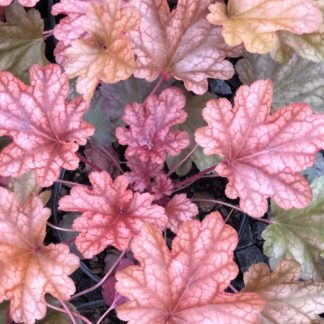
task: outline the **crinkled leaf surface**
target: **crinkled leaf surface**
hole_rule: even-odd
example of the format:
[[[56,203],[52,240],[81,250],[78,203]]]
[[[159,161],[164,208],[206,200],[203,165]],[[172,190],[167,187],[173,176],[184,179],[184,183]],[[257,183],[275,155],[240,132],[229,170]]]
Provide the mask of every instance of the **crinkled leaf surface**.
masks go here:
[[[177,233],[179,226],[186,221],[198,215],[199,211],[198,210],[197,205],[191,202],[191,200],[187,198],[186,194],[177,194],[169,201],[165,208],[165,212],[169,219],[167,227],[171,229],[175,233]]]
[[[172,76],[177,79],[184,81],[185,88],[198,94],[204,94],[208,88],[207,78],[230,79],[234,71],[230,62],[226,61],[224,57],[231,56],[236,57],[240,55],[240,49],[227,46],[221,35],[221,29],[208,23],[206,17],[211,0],[179,0],[176,9],[170,12],[167,0],[131,0],[130,3],[138,9],[141,14],[141,21],[139,29],[131,32],[130,36],[133,42],[135,53],[137,57],[136,62],[137,66],[134,75],[152,82],[162,72]]]
[[[74,40],[71,44],[65,51],[68,59],[63,63],[66,72],[70,78],[78,77],[76,89],[88,100],[92,98],[94,91],[99,82],[112,83],[127,79],[133,73],[135,66],[135,59],[131,44],[126,33],[138,26],[140,16],[137,11],[131,7],[125,7],[121,8],[121,0],[104,0],[99,4],[92,4],[88,7],[86,15],[82,22],[84,29],[88,32],[88,36],[83,39]]]
[[[87,10],[90,4],[95,3],[101,3],[101,0],[61,0],[60,2],[53,5],[52,10],[52,15],[57,15],[61,14],[67,16],[61,19],[54,29],[54,35],[62,44],[66,45],[70,45],[73,40],[80,38],[86,34],[83,23],[85,19]]]
[[[311,33],[319,29],[323,21],[321,12],[315,1],[311,0],[293,0],[287,1],[281,0],[256,0],[252,1],[246,0],[229,0],[227,6],[221,2],[217,2],[209,7],[211,12],[206,18],[213,24],[223,26],[222,34],[227,44],[234,46],[244,43],[245,48],[250,52],[264,54],[270,52],[279,42],[276,32],[281,30],[300,35],[300,34]]]
[[[83,214],[74,221],[73,228],[80,233],[75,242],[78,249],[83,254],[85,258],[91,258],[105,249],[108,245],[112,245],[118,249],[123,250],[127,249],[130,241],[134,235],[139,233],[143,223],[151,223],[163,228],[167,225],[167,218],[162,207],[152,204],[154,197],[148,193],[140,194],[127,189],[129,184],[125,176],[120,176],[113,181],[107,172],[93,172],[88,176],[92,185],[91,189],[85,186],[76,186],[72,188],[70,195],[64,197],[59,201],[59,210],[79,212]]]
[[[172,252],[170,252],[160,232],[152,226],[144,225],[140,234],[133,239],[131,247],[135,257],[139,262],[140,266],[131,266],[116,274],[117,283],[116,290],[130,300],[117,308],[117,314],[119,318],[133,324],[140,322],[144,324],[155,323],[255,323],[258,315],[264,306],[264,301],[257,294],[230,294],[223,291],[236,276],[239,270],[233,260],[233,251],[237,243],[237,235],[234,229],[224,223],[220,214],[216,212],[206,217],[202,223],[195,220],[187,221],[180,226],[178,233],[172,244]]]
[[[270,79],[273,81],[273,109],[275,110],[292,102],[302,102],[309,103],[315,112],[324,112],[324,62],[314,63],[301,58],[295,55],[285,64],[276,63],[269,55],[262,55],[245,53],[245,58],[239,61],[235,67],[243,84],[252,84],[255,80]]]
[[[35,64],[30,70],[30,86],[27,86],[17,79],[9,72],[0,72],[0,135],[7,135],[13,137],[13,142],[0,152],[0,174],[4,176],[19,176],[29,170],[35,170],[37,182],[41,187],[49,186],[57,179],[61,166],[72,171],[78,167],[79,159],[75,154],[80,145],[85,145],[87,140],[94,132],[94,128],[89,124],[81,120],[88,107],[80,96],[69,102],[65,101],[68,93],[68,81],[58,65],[51,64],[44,67]]]
[[[126,157],[138,156],[144,162],[150,160],[154,163],[159,164],[163,164],[166,158],[167,154],[176,155],[180,153],[182,149],[189,145],[189,137],[187,133],[183,131],[174,131],[170,128],[175,125],[183,123],[186,119],[187,115],[184,109],[186,100],[180,89],[172,87],[165,90],[158,96],[154,95],[149,96],[144,104],[134,103],[126,106],[122,119],[128,127],[118,127],[116,130],[116,136],[120,144],[124,145],[128,145],[126,152]]]
[[[215,169],[219,175],[228,178],[228,182],[225,193],[229,198],[234,199],[240,196],[240,208],[252,216],[261,217],[268,209],[267,197],[271,197],[279,206],[285,209],[306,207],[311,200],[312,194],[308,181],[298,173],[314,163],[317,150],[324,146],[324,115],[314,114],[308,104],[300,103],[292,103],[271,115],[272,97],[272,85],[271,80],[254,82],[251,86],[241,86],[237,92],[234,102],[234,109],[228,99],[210,100],[202,113],[209,126],[196,130],[196,142],[203,147],[205,154],[220,154],[224,159]]]
[[[270,259],[269,261],[272,269],[277,266],[278,262],[283,259],[291,259],[299,262],[302,269],[302,279],[308,279],[323,280],[324,276],[324,189],[324,177],[320,177],[315,179],[311,186],[313,191],[313,200],[310,205],[303,209],[297,209],[283,210],[274,205],[273,208],[273,224],[269,225],[261,235],[265,239],[264,248],[264,252]]]
[[[43,318],[46,313],[46,302],[44,296],[47,293],[62,300],[68,300],[75,290],[74,282],[68,276],[79,267],[79,258],[69,253],[68,247],[63,244],[56,244],[42,245],[45,237],[46,222],[50,215],[50,210],[43,207],[42,201],[37,197],[28,200],[24,205],[20,205],[15,194],[0,187],[0,263],[1,267],[0,274],[0,303],[5,299],[11,300],[10,307],[10,316],[14,321],[32,324],[34,320]]]
[[[95,93],[89,109],[84,118],[88,122],[95,126],[95,133],[92,138],[98,145],[107,146],[116,140],[115,135],[115,129],[123,123],[121,119],[126,105],[135,102],[142,103],[146,98],[156,85],[157,81],[150,83],[142,79],[138,79],[131,76],[129,79],[118,82],[114,84],[103,84],[100,86],[99,93]],[[174,81],[170,80],[164,83],[159,89],[162,89],[169,85]]]
[[[169,155],[167,158],[167,164],[170,170],[172,168],[185,158],[189,153],[195,147],[194,134],[197,129],[205,125],[204,120],[202,116],[202,110],[206,103],[210,99],[214,99],[217,97],[207,92],[205,95],[199,96],[188,94],[186,95],[187,99],[185,110],[188,116],[184,123],[176,125],[177,129],[185,131],[189,134],[190,138],[190,143],[188,147],[182,150],[180,154],[176,156]],[[208,156],[203,153],[203,149],[198,146],[190,156],[185,163],[180,166],[176,171],[177,175],[183,176],[191,170],[192,166],[192,162],[194,162],[198,169],[201,171],[211,166],[216,165],[222,160],[218,155],[214,155]]]
[[[308,324],[321,322],[319,316],[324,310],[324,283],[311,281],[299,281],[300,273],[300,267],[297,262],[289,260],[283,260],[278,265],[272,274],[266,264],[260,263],[252,265],[244,275],[244,281],[246,286],[243,292],[254,292],[259,294],[267,301],[266,306],[262,312],[261,323],[267,324],[276,323],[289,323]]]
[[[18,1],[22,6],[31,7],[35,6],[36,4],[39,0],[18,0]],[[7,6],[13,2],[13,0],[0,0],[0,6]]]
[[[33,9],[26,12],[24,8],[15,2],[9,7],[5,9],[5,14],[6,22],[0,22],[0,70],[2,71],[6,70],[11,72],[16,76],[26,82],[28,81],[29,69],[33,64],[39,64],[44,65],[48,63],[48,62],[45,56],[45,45],[43,37],[43,21],[38,11]]]

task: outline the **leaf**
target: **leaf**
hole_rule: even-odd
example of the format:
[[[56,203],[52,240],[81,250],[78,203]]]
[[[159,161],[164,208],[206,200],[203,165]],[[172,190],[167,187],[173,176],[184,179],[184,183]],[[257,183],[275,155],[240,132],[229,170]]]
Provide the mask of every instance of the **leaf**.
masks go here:
[[[288,63],[282,64],[276,62],[271,59],[270,55],[264,55],[250,54],[246,53],[244,58],[237,63],[236,68],[242,83],[248,85],[257,80],[266,79],[270,78],[273,82],[273,111],[292,102],[304,102],[310,104],[315,112],[324,112],[324,62],[318,63],[307,61],[295,55],[290,59]]]
[[[307,60],[310,60],[314,62],[320,62],[324,60],[324,48],[323,44],[324,36],[324,22],[323,22],[318,30],[314,32],[301,35],[297,35],[286,32],[279,32],[278,35],[279,41],[278,45],[271,53],[272,57],[276,60],[283,63],[288,61],[292,56],[293,53],[295,52],[300,56]],[[323,0],[315,0],[316,3],[321,11],[323,17],[324,11],[324,4]]]
[[[28,81],[29,69],[33,64],[39,64],[44,65],[48,63],[48,62],[45,56],[45,43],[43,37],[43,32],[44,24],[39,12],[36,10],[32,9],[26,12],[24,8],[16,3],[13,3],[11,6],[5,9],[5,14],[6,22],[0,22],[0,71],[8,70],[26,83]],[[34,6],[33,1],[29,1],[30,6]],[[28,5],[26,0],[24,5]]]
[[[71,322],[70,318],[66,314],[56,311],[52,309],[48,309],[45,318],[41,320],[34,322],[37,324],[70,324]],[[6,316],[7,310],[9,307],[9,302],[5,301],[0,305],[0,322],[2,323],[6,323]],[[73,309],[75,312],[75,310],[72,304],[65,302],[65,304],[67,304],[69,308]],[[81,320],[76,319],[76,323],[78,324],[82,324]],[[50,304],[55,304],[54,300],[50,300]],[[54,306],[60,307],[60,304],[57,302],[55,303],[59,304]]]
[[[84,119],[94,125],[96,130],[92,138],[99,146],[107,146],[116,140],[115,135],[115,129],[123,124],[121,117],[124,111],[124,107],[128,104],[135,102],[143,102],[153,89],[158,82],[148,83],[147,81],[130,77],[129,79],[112,84],[101,84],[99,93],[96,93],[93,98],[89,110],[85,115]],[[164,83],[159,89],[166,87],[171,84],[172,80]]]
[[[36,196],[27,201],[24,205],[20,205],[16,195],[3,188],[0,188],[0,259],[2,264],[0,272],[0,304],[4,299],[11,300],[10,309],[10,316],[15,322],[34,323],[34,319],[42,319],[46,313],[46,302],[43,296],[47,293],[61,300],[68,300],[75,291],[74,281],[67,277],[79,267],[79,259],[68,251],[68,247],[63,244],[56,244],[42,245],[45,237],[46,222],[50,215],[50,210],[43,207],[41,200]]]
[[[241,86],[237,92],[234,101],[234,109],[227,99],[210,100],[202,113],[209,126],[198,129],[195,134],[197,143],[204,148],[204,153],[208,155],[215,154],[220,154],[224,160],[214,169],[220,176],[228,178],[225,194],[232,199],[240,197],[240,208],[251,216],[260,218],[268,209],[267,197],[271,197],[282,209],[297,208],[304,208],[310,203],[312,196],[308,181],[298,173],[315,163],[315,154],[319,148],[324,146],[324,115],[313,114],[310,105],[302,103],[292,103],[271,115],[270,113],[272,102],[272,81],[255,81],[251,86]]]
[[[20,204],[22,205],[28,200],[30,196],[34,196],[39,194],[42,189],[41,187],[37,185],[36,180],[35,172],[30,171],[25,173],[21,176],[17,178],[10,178],[9,182],[8,187],[11,191],[15,192]]]
[[[144,104],[133,103],[126,106],[122,119],[128,128],[119,126],[116,130],[116,136],[120,144],[124,145],[128,145],[125,155],[127,159],[133,156],[137,156],[144,162],[151,160],[152,163],[163,164],[166,158],[167,154],[176,155],[180,153],[182,149],[189,145],[189,140],[187,132],[177,131],[172,131],[171,127],[184,122],[187,116],[184,110],[185,102],[185,97],[179,89],[175,88],[168,88],[162,92],[159,96],[153,95],[149,96]]]
[[[263,263],[253,264],[244,275],[244,281],[246,286],[243,292],[253,292],[262,296],[267,302],[266,306],[262,312],[261,323],[291,323],[308,324],[320,322],[321,318],[317,315],[324,311],[324,292],[323,294],[324,285],[322,282],[306,281],[299,281],[300,271],[299,265],[293,261],[283,260],[278,265],[272,274],[267,265]]]
[[[262,235],[265,241],[264,246],[264,253],[270,258],[269,262],[273,270],[282,259],[289,259],[298,261],[302,269],[302,279],[324,280],[324,263],[321,261],[324,256],[324,177],[318,177],[311,185],[313,192],[313,200],[311,204],[303,209],[297,209],[283,210],[276,206],[273,206],[272,221],[273,223],[266,228]]]
[[[69,102],[65,101],[68,93],[68,81],[58,65],[51,64],[44,67],[35,64],[30,70],[30,86],[27,86],[17,79],[9,72],[0,72],[0,135],[12,136],[13,142],[0,152],[0,175],[18,177],[29,170],[35,170],[37,182],[42,187],[50,186],[58,178],[61,167],[70,170],[77,169],[80,160],[75,154],[80,145],[85,145],[87,140],[94,132],[94,128],[82,120],[82,116],[88,108],[86,103],[79,97]]]
[[[131,44],[126,33],[135,28],[139,21],[139,16],[136,10],[131,7],[121,7],[121,0],[104,0],[99,4],[92,4],[87,8],[86,18],[82,20],[83,27],[88,33],[87,38],[74,40],[71,44],[65,51],[67,59],[63,64],[66,72],[69,78],[78,77],[76,89],[79,93],[83,94],[86,100],[90,100],[99,82],[112,83],[127,79],[133,73],[135,66],[135,59]]]
[[[208,23],[206,18],[208,6],[212,0],[179,0],[176,7],[171,14],[167,0],[130,0],[131,4],[138,9],[141,14],[140,28],[131,32],[130,36],[134,45],[134,50],[137,57],[136,64],[135,77],[144,78],[148,81],[153,81],[162,73],[183,81],[186,89],[201,95],[208,90],[207,78],[230,79],[234,72],[231,62],[225,60],[226,57],[235,57],[240,56],[241,48],[232,48],[226,45],[221,35],[221,29]]]
[[[186,157],[193,149],[195,147],[194,134],[197,129],[201,127],[205,124],[201,114],[202,110],[206,103],[210,99],[215,99],[216,96],[207,92],[205,95],[199,96],[187,94],[187,102],[185,108],[185,110],[188,116],[184,123],[176,125],[178,130],[186,131],[190,137],[190,143],[188,147],[182,150],[180,154],[176,156],[167,156],[167,162],[168,168],[171,169]],[[194,162],[198,169],[201,171],[207,168],[220,163],[221,159],[218,155],[206,156],[203,152],[202,147],[197,147],[185,163],[180,166],[176,171],[177,175],[184,176],[191,170],[192,166],[192,162]]]
[[[151,180],[157,178],[163,171],[164,164],[160,164],[154,163],[150,159],[144,162],[137,156],[128,157],[127,165],[132,170],[124,175],[127,176],[129,183],[133,185],[133,189],[136,191],[142,192],[149,188],[151,184]]]
[[[171,229],[176,234],[181,224],[186,221],[198,215],[199,212],[197,206],[193,203],[187,198],[186,194],[177,194],[169,201],[165,208],[165,211],[168,218],[169,219],[167,227]]]
[[[22,6],[31,7],[35,6],[36,4],[39,0],[18,0],[18,1]],[[10,5],[13,1],[14,0],[0,0],[0,6],[6,6]]]
[[[114,275],[109,276],[107,280],[103,283],[102,288],[102,294],[106,305],[117,307],[119,305],[127,301],[127,298],[126,298],[118,293],[115,288],[115,285],[117,281],[114,273]],[[134,262],[132,260],[123,258],[118,264],[115,271],[120,271],[131,265],[134,265]]]
[[[59,210],[79,212],[83,214],[74,221],[73,228],[80,233],[75,242],[77,247],[85,258],[91,258],[105,249],[108,245],[112,245],[120,250],[124,250],[128,248],[129,242],[140,230],[144,222],[155,224],[163,229],[167,222],[167,218],[162,207],[152,204],[154,197],[147,193],[143,194],[135,193],[127,188],[129,184],[125,176],[120,176],[113,180],[107,172],[93,172],[88,176],[93,187],[90,189],[85,186],[76,186],[72,188],[70,195],[63,197],[59,202]]]
[[[264,306],[264,301],[256,294],[235,294],[225,293],[224,290],[237,275],[238,269],[233,260],[233,252],[238,240],[235,230],[224,223],[221,216],[218,212],[214,212],[205,218],[202,223],[196,220],[190,220],[181,225],[177,235],[172,244],[172,252],[170,252],[160,232],[152,226],[148,225],[143,226],[141,233],[132,241],[131,247],[135,257],[139,262],[140,266],[131,266],[116,274],[117,283],[116,290],[122,295],[130,300],[117,308],[117,314],[120,319],[126,321],[130,324],[141,323],[208,323],[255,323],[258,315]]]
[[[267,1],[261,0],[250,1],[246,0],[229,0],[227,6],[221,2],[217,2],[209,7],[210,13],[207,18],[211,24],[223,26],[222,34],[227,44],[231,46],[236,46],[244,43],[245,48],[250,52],[264,54],[269,52],[277,46],[279,41],[276,32],[281,30],[300,35],[300,34],[311,33],[319,29],[323,21],[322,15],[316,3],[312,0],[292,0],[288,1],[268,0]]]

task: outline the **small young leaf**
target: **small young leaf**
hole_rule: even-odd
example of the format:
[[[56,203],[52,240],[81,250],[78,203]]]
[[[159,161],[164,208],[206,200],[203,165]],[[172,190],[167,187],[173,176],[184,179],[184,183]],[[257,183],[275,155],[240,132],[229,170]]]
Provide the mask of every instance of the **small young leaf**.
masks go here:
[[[213,25],[223,25],[222,34],[227,44],[231,46],[235,46],[244,43],[245,48],[250,52],[264,54],[269,52],[278,45],[278,37],[276,32],[281,30],[296,34],[312,33],[319,29],[323,21],[321,12],[316,4],[314,0],[292,0],[288,1],[280,0],[256,0],[252,1],[246,0],[229,0],[227,6],[221,2],[217,2],[209,7],[211,13],[206,17]]]
[[[229,198],[234,199],[240,196],[240,208],[252,216],[261,217],[268,209],[267,197],[271,197],[279,206],[285,209],[306,207],[312,198],[312,192],[306,179],[298,173],[315,163],[315,155],[319,148],[324,147],[324,114],[313,114],[310,105],[302,103],[292,103],[271,115],[272,97],[272,81],[257,81],[250,86],[242,86],[238,89],[234,102],[234,109],[228,99],[210,100],[202,113],[209,126],[196,130],[196,142],[204,148],[204,153],[209,155],[217,153],[225,158],[215,169],[219,175],[229,179],[225,193]]]
[[[311,281],[299,281],[300,273],[300,266],[294,261],[282,260],[272,273],[266,264],[260,263],[252,265],[244,275],[244,281],[246,286],[243,292],[253,292],[259,294],[267,301],[266,306],[262,312],[261,323],[265,324],[274,323],[294,323],[307,324],[316,323],[321,321],[319,314],[324,312],[324,283]]]
[[[157,164],[164,164],[167,154],[176,155],[180,153],[182,149],[189,145],[189,137],[187,133],[182,131],[173,131],[172,126],[183,123],[186,119],[187,115],[184,109],[186,100],[180,89],[172,87],[165,90],[158,96],[152,95],[146,100],[145,104],[134,103],[126,106],[122,119],[128,127],[118,127],[116,130],[116,135],[121,145],[128,145],[125,156],[129,159],[134,156],[138,157],[144,162],[150,161]]]
[[[24,84],[8,72],[0,72],[0,135],[12,136],[13,142],[0,152],[0,174],[4,176],[19,176],[29,170],[35,170],[37,183],[43,187],[50,186],[58,178],[61,167],[71,170],[78,168],[79,159],[75,154],[80,145],[86,145],[87,139],[94,133],[94,128],[89,124],[83,121],[82,117],[88,107],[81,97],[76,98],[70,102],[66,101],[69,88],[67,78],[62,72],[58,65],[51,64],[44,67],[35,64],[30,70],[30,87]]]
[[[190,219],[198,215],[199,212],[197,207],[191,200],[187,198],[186,194],[177,194],[169,201],[165,208],[165,211],[168,218],[168,223],[167,227],[171,229],[176,234],[181,224]]]
[[[72,188],[70,195],[61,198],[59,205],[59,210],[78,212],[83,214],[74,221],[73,228],[80,233],[75,242],[78,249],[83,254],[85,258],[91,258],[105,249],[108,245],[112,245],[118,249],[123,250],[127,249],[130,241],[134,235],[138,234],[141,228],[144,223],[152,223],[164,229],[168,221],[163,208],[157,205],[152,204],[154,197],[148,193],[140,194],[127,189],[129,184],[125,176],[120,176],[113,181],[107,172],[93,172],[88,176],[92,185],[92,190],[84,186],[76,186]]]
[[[280,260],[285,259],[291,259],[299,262],[302,269],[302,279],[324,280],[324,264],[323,260],[324,254],[324,177],[320,177],[315,179],[311,186],[313,191],[313,200],[311,204],[303,209],[295,209],[285,210],[273,205],[273,224],[269,225],[262,234],[265,241],[264,246],[264,252],[270,259],[270,264],[272,269],[276,267]]]
[[[265,304],[263,299],[257,294],[242,293],[232,294],[223,292],[236,276],[239,270],[233,260],[233,251],[237,244],[238,238],[235,230],[224,223],[220,214],[216,212],[207,216],[202,223],[196,220],[187,221],[180,226],[178,233],[172,244],[172,251],[170,252],[160,232],[153,226],[146,224],[139,235],[132,241],[131,248],[135,257],[139,262],[140,266],[131,266],[116,274],[117,283],[116,290],[122,295],[127,297],[129,301],[117,307],[117,316],[130,324],[169,323],[189,323],[193,324],[208,323],[255,323]]]
[[[9,71],[25,82],[28,82],[29,72],[29,68],[34,64],[46,65],[48,62],[45,56],[45,45],[43,37],[43,30],[44,24],[38,11],[33,9],[26,12],[24,8],[17,3],[13,3],[11,6],[5,9],[5,14],[6,22],[0,22],[0,71]]]
[[[243,84],[249,85],[258,80],[269,79],[273,80],[273,110],[277,110],[282,107],[292,102],[304,102],[310,104],[315,112],[324,112],[324,62],[314,63],[303,59],[295,55],[285,64],[276,63],[269,55],[262,55],[245,53],[245,58],[241,60],[237,63],[236,68],[240,79]]]

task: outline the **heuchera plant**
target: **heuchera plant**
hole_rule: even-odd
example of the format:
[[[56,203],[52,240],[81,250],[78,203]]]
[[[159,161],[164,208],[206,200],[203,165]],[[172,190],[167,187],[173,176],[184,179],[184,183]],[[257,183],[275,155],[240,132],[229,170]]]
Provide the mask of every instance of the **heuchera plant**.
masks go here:
[[[0,1],[0,323],[72,323],[99,324],[114,311],[119,319],[131,323],[217,323],[312,323],[320,321],[324,308],[324,172],[322,150],[324,146],[324,40],[323,3],[319,0],[228,0],[59,0],[49,10],[53,29],[43,31],[44,23],[38,11],[41,7],[37,0]],[[235,255],[249,220],[255,224],[264,224],[261,234],[266,263],[251,262],[243,267]],[[104,307],[99,318],[86,318],[82,312],[83,296],[101,287]],[[208,93],[213,83],[207,79],[218,79],[219,84],[228,87],[225,98]],[[198,193],[192,183],[207,177],[219,180],[209,182],[208,192]],[[92,265],[104,259],[100,278],[93,273]],[[53,57],[45,58],[45,41],[51,40]],[[82,272],[98,283],[84,285]],[[68,276],[79,270],[78,284]],[[64,15],[55,26],[55,15]],[[240,87],[237,83],[236,73],[242,82]]]

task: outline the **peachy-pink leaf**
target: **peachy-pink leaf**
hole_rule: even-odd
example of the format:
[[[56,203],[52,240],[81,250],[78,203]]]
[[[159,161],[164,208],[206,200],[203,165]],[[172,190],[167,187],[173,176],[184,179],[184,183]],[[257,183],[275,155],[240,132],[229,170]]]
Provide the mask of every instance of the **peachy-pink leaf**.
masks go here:
[[[0,175],[18,177],[29,170],[35,170],[37,183],[41,186],[49,186],[57,179],[61,167],[70,170],[77,169],[80,160],[75,153],[81,145],[85,145],[88,139],[94,132],[94,127],[82,120],[82,117],[89,107],[80,96],[67,103],[66,98],[68,94],[69,86],[67,78],[58,65],[51,64],[44,67],[35,64],[30,70],[30,86],[26,85],[8,72],[0,72],[0,135],[6,135],[11,137],[13,141],[0,153]]]
[[[169,88],[161,92],[159,96],[153,95],[149,96],[144,104],[134,103],[126,106],[124,114],[122,118],[128,128],[119,126],[116,130],[116,135],[121,145],[128,145],[126,152],[126,157],[138,156],[144,162],[151,160],[151,163],[164,164],[167,154],[176,155],[183,149],[189,145],[189,135],[183,131],[172,131],[171,127],[175,125],[183,123],[186,119],[187,115],[184,109],[186,100],[180,89],[174,88]]]
[[[233,294],[224,292],[231,280],[235,278],[239,270],[233,259],[233,251],[237,244],[238,238],[235,230],[224,223],[221,216],[217,211],[206,217],[202,223],[196,220],[187,221],[180,226],[177,235],[172,244],[172,251],[170,252],[160,231],[148,224],[144,225],[140,234],[132,241],[131,248],[135,258],[139,261],[139,265],[130,266],[122,271],[116,273],[117,284],[115,289],[122,295],[127,297],[129,301],[117,307],[117,316],[130,324],[173,323],[189,323],[193,324],[210,323],[228,323],[239,324],[256,323],[258,317],[265,304],[263,298],[257,294],[249,294],[241,293]]]
[[[54,244],[44,245],[43,243],[46,233],[46,224],[50,214],[50,209],[44,208],[40,197],[32,196],[22,206],[16,195],[3,188],[0,188],[0,303],[4,300],[10,300],[10,317],[17,323],[34,324],[36,319],[42,319],[46,313],[46,305],[45,294],[50,294],[54,297],[63,300],[69,300],[71,295],[75,292],[75,284],[68,276],[79,267],[79,258],[69,252],[69,248],[63,244]]]
[[[217,154],[222,156],[223,160],[215,169],[219,175],[228,178],[228,182],[225,193],[228,197],[234,199],[240,196],[240,208],[253,217],[261,217],[266,211],[268,207],[267,197],[272,197],[275,202],[284,209],[305,207],[311,201],[312,193],[307,180],[298,173],[312,165],[315,160],[315,154],[319,149],[324,147],[324,114],[313,114],[310,104],[292,103],[272,114],[270,113],[272,104],[272,83],[270,79],[266,81],[258,81],[249,86],[241,86],[237,92],[233,107],[227,99],[209,100],[203,112],[203,117],[207,122],[209,126],[198,129],[195,134],[197,143],[204,148],[204,153],[208,155]]]
[[[224,58],[229,57],[235,57],[240,56],[241,49],[228,46],[221,35],[221,28],[214,26],[207,21],[208,6],[214,1],[210,0],[178,0],[176,8],[171,13],[167,0],[131,0],[130,2],[141,14],[141,21],[139,29],[131,32],[130,36],[134,44],[134,50],[137,57],[137,67],[134,75],[152,82],[162,72],[184,82],[185,88],[198,94],[204,94],[208,89],[207,78],[230,79],[234,72],[232,64]]]
[[[79,212],[83,214],[74,221],[73,228],[80,233],[76,239],[76,246],[85,258],[91,258],[105,249],[108,245],[112,245],[118,249],[123,250],[127,249],[130,241],[134,235],[138,234],[143,224],[148,223],[154,224],[162,229],[167,225],[167,216],[165,215],[164,208],[151,203],[155,197],[147,193],[139,194],[127,189],[129,183],[125,176],[120,176],[113,180],[107,172],[93,172],[88,176],[92,185],[91,189],[85,186],[76,186],[72,188],[70,195],[64,197],[59,201],[59,210]]]
[[[166,215],[168,216],[169,221],[167,227],[171,229],[175,233],[177,233],[179,226],[184,222],[194,217],[199,214],[198,208],[186,195],[182,193],[183,194],[178,194],[173,197],[168,203],[165,208]]]

